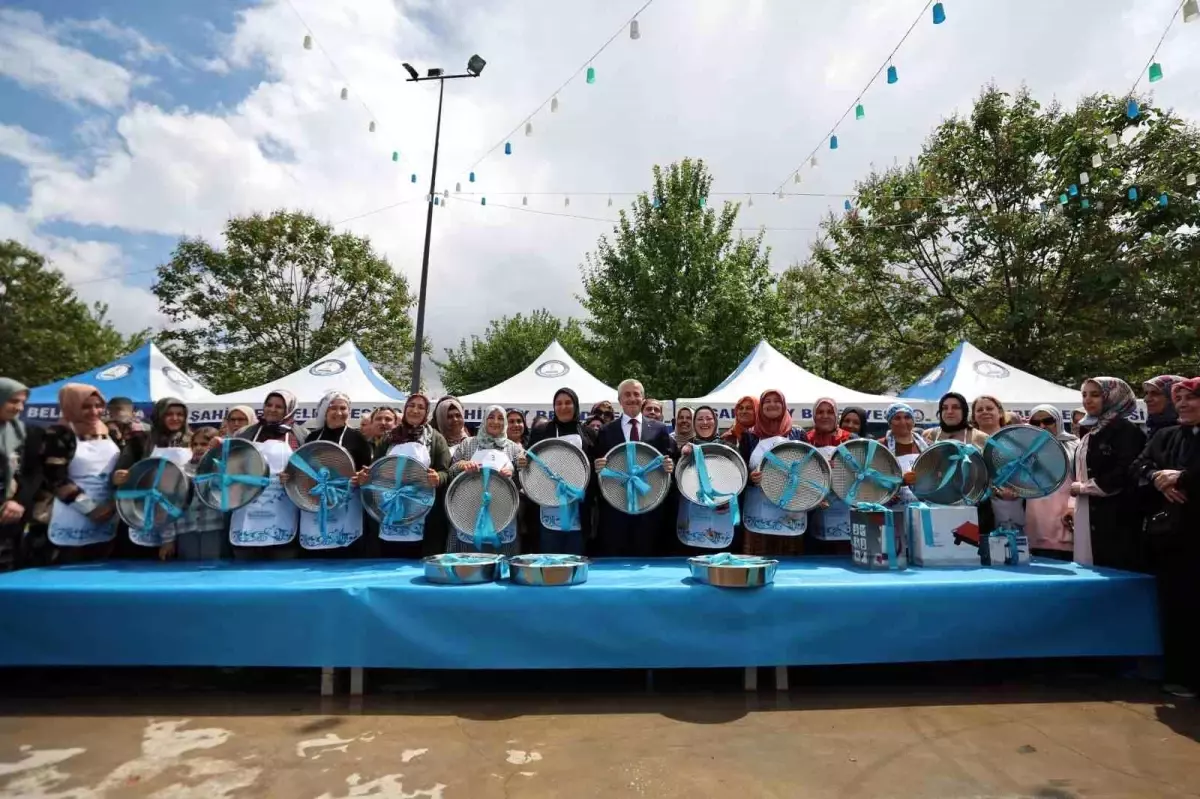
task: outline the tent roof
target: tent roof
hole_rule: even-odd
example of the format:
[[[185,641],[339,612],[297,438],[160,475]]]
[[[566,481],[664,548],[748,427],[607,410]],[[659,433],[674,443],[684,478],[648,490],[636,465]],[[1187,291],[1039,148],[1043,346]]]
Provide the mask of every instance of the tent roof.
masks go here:
[[[57,406],[58,392],[63,385],[74,382],[94,385],[109,399],[116,397],[129,397],[135,404],[146,405],[165,397],[176,397],[188,403],[212,401],[215,397],[207,388],[175,366],[153,342],[148,342],[135,351],[87,372],[32,389],[26,404],[32,406]]]
[[[946,393],[953,391],[961,394],[970,402],[980,395],[990,395],[1000,400],[1008,410],[1028,410],[1037,404],[1051,404],[1062,410],[1071,410],[1081,404],[1079,390],[1064,387],[1025,372],[996,359],[980,350],[967,341],[963,341],[939,364],[921,379],[901,393],[902,397],[935,403]]]
[[[617,391],[597,379],[575,361],[556,339],[521,372],[491,388],[460,397],[465,411],[480,410],[489,405],[497,404],[526,411],[552,410],[554,393],[558,388],[569,387],[577,393],[584,413],[594,403],[605,400],[616,403]]]
[[[336,389],[349,395],[353,403],[365,405],[391,403],[405,399],[407,395],[387,382],[375,369],[352,340],[348,340],[331,352],[298,371],[256,387],[228,393],[214,398],[214,404],[224,405],[247,404],[257,408],[262,404],[267,393],[272,390],[285,389],[295,394],[299,405],[316,405],[327,391]]]
[[[740,398],[749,395],[757,397],[770,388],[782,391],[791,407],[806,407],[823,397],[833,398],[841,407],[856,405],[868,410],[884,410],[896,400],[891,397],[860,392],[847,388],[807,371],[791,361],[765,340],[760,341],[732,373],[705,397],[678,399],[675,406],[708,404],[719,410],[732,408]]]

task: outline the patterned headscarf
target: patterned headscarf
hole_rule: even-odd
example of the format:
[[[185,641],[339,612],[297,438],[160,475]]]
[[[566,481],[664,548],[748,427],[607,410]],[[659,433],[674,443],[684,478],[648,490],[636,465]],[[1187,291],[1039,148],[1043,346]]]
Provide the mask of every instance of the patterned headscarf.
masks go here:
[[[679,447],[687,443],[691,442],[695,435],[694,428],[694,410],[686,405],[676,409],[675,418],[675,429],[673,437]],[[685,431],[681,429],[681,417],[684,410],[687,410],[691,417],[687,423],[688,429]]]
[[[254,408],[248,405],[237,405],[229,409],[226,414],[226,419],[235,411],[241,411],[244,415],[247,421],[245,425],[237,430],[229,430],[224,432],[230,434],[235,434],[241,430],[256,423],[258,419],[258,415]]]
[[[428,447],[432,436],[432,430],[429,424],[431,402],[425,393],[419,391],[410,394],[406,401],[397,424],[390,432],[390,443],[394,445],[408,443],[421,443]],[[409,424],[406,419],[408,407],[418,398],[425,400],[425,414],[420,424],[414,426]]]
[[[792,430],[793,420],[787,405],[786,399],[781,391],[774,389],[769,389],[761,394],[756,409],[756,419],[754,427],[754,431],[760,440],[778,436],[785,436]],[[772,394],[777,396],[783,407],[782,415],[774,420],[767,420],[761,410],[765,399]]]
[[[1102,407],[1098,417],[1093,417],[1090,413],[1081,421],[1081,425],[1092,427],[1091,432],[1096,432],[1110,425],[1115,419],[1127,416],[1136,409],[1136,399],[1130,386],[1123,380],[1113,377],[1094,377],[1083,382],[1081,390],[1094,383],[1100,390],[1102,395]]]
[[[100,390],[93,386],[81,383],[67,383],[59,391],[58,400],[63,420],[68,423],[77,435],[105,436],[109,431],[104,421],[98,419],[93,422],[84,422],[82,415],[83,405],[90,396],[99,396],[103,402],[104,397]]]
[[[889,429],[885,437],[885,445],[895,455],[897,444],[894,433],[890,428],[890,424],[895,416],[902,414],[906,414],[915,420],[915,415],[911,406],[902,402],[897,402],[890,405],[885,412],[885,418],[889,425]],[[918,452],[922,452],[929,446],[922,435],[918,434],[914,427],[912,438]]]
[[[491,405],[486,408],[476,438],[478,449],[489,449],[505,451],[508,440],[506,431],[507,423],[507,414],[502,405]],[[493,414],[498,412],[504,421],[499,435],[494,436],[487,431],[487,419]]]
[[[448,421],[448,414],[451,407],[457,407],[461,414],[464,414],[462,405],[456,396],[447,395],[440,399],[435,407],[432,421],[433,427],[447,439],[448,444],[453,446],[467,437],[464,421],[462,435],[452,441],[447,429]]]
[[[151,439],[154,447],[178,448],[187,446],[190,438],[187,422],[188,407],[183,401],[173,397],[167,397],[156,401],[151,412]],[[180,429],[176,431],[168,430],[166,426],[166,415],[171,407],[181,407],[184,412],[184,422]]]
[[[1148,415],[1147,427],[1151,435],[1160,429],[1174,425],[1178,422],[1178,416],[1173,395],[1174,387],[1187,378],[1176,375],[1159,375],[1143,383],[1143,388],[1148,391],[1154,389],[1160,391],[1166,398],[1168,406],[1160,413]]]
[[[727,436],[731,439],[736,441],[740,440],[744,433],[748,432],[754,428],[757,422],[759,410],[759,399],[752,396],[747,395],[738,400],[734,407],[734,424],[728,432]],[[754,417],[748,426],[743,426],[737,419],[737,408],[747,401],[751,402],[754,410]]]
[[[348,394],[337,390],[330,390],[323,396],[318,405],[316,415],[314,429],[319,430],[328,427],[326,419],[327,413],[333,401],[340,399],[344,401],[347,405],[348,409],[352,408],[352,403]]]

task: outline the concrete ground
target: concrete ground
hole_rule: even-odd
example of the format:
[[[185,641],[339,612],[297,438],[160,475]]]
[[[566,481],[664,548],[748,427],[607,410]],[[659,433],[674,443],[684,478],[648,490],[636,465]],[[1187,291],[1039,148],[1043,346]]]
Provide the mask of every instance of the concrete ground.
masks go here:
[[[316,672],[273,671],[240,673],[60,670],[0,674],[0,798],[77,799],[264,797],[291,799],[430,799],[674,797],[784,798],[923,797],[1200,797],[1200,707],[1195,700],[1168,700],[1149,684],[1068,668],[1014,664],[1002,669],[961,664],[885,669],[793,670],[791,692],[744,694],[735,672],[656,672],[654,693],[646,693],[641,674],[370,673],[366,698],[316,697]]]

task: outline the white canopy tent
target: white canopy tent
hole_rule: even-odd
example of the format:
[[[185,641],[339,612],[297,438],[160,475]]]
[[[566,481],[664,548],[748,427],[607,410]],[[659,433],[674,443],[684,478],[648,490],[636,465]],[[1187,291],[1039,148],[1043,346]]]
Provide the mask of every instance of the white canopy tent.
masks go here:
[[[346,393],[352,400],[351,423],[356,426],[358,419],[379,405],[401,406],[407,395],[390,384],[375,368],[351,340],[347,340],[333,351],[302,369],[260,386],[220,395],[209,403],[198,403],[190,408],[190,424],[218,424],[232,405],[248,405],[258,410],[271,390],[286,389],[297,397],[296,422],[301,425],[312,421],[321,398],[329,391],[335,389]]]
[[[473,423],[481,421],[484,409],[492,404],[540,415],[552,413],[554,393],[560,388],[569,387],[578,395],[582,412],[586,415],[592,404],[605,400],[617,404],[617,390],[603,383],[581,367],[559,343],[556,339],[521,372],[491,388],[460,397],[466,420]]]
[[[847,388],[809,372],[792,362],[764,339],[751,352],[727,378],[707,395],[702,397],[676,399],[676,407],[708,405],[718,412],[722,427],[733,424],[733,410],[739,399],[748,395],[758,397],[767,389],[776,389],[784,393],[790,407],[794,423],[805,426],[812,425],[812,403],[825,396],[836,401],[840,407],[857,406],[866,410],[872,421],[883,422],[883,411],[897,399],[891,397],[860,392]],[[915,408],[919,422],[923,417],[922,409]]]

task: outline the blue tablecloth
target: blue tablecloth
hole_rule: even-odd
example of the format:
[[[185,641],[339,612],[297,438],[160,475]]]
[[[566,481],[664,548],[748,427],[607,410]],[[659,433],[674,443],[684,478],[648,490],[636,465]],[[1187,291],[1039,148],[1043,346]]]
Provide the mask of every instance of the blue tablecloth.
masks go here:
[[[0,575],[0,665],[368,666],[422,668],[645,668],[868,663],[1035,657],[1149,655],[1160,653],[1152,577],[1046,561],[1017,568],[913,569],[903,572],[864,572],[836,559],[811,558],[782,563],[773,586],[755,590],[721,589],[691,582],[684,560],[592,563],[589,582],[572,588],[522,587],[507,583],[444,587],[425,582],[420,563],[385,561],[187,564],[115,563],[32,570]]]

